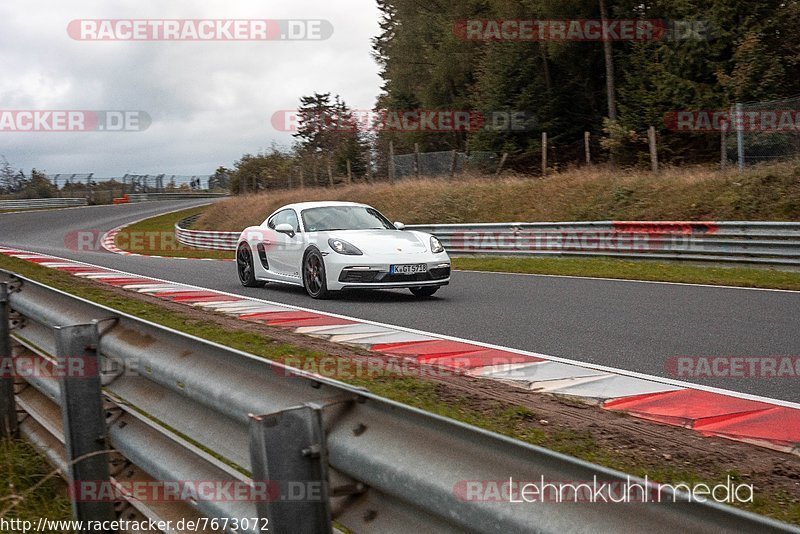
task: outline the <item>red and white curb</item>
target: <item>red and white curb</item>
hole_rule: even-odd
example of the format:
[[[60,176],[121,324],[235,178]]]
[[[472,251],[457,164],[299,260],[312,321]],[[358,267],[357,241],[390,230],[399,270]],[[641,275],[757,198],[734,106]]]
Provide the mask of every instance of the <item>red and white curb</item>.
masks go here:
[[[47,255],[0,247],[0,253],[112,286],[211,311],[344,344],[360,346],[378,354],[428,365],[484,379],[501,381],[533,392],[572,397],[654,422],[691,428],[705,435],[722,437],[752,443],[800,455],[800,404],[724,390],[554,357],[333,314],[133,274]]]
[[[211,261],[216,261],[231,262],[235,260],[232,258],[223,258],[219,259],[215,258],[197,258],[185,257],[159,256],[151,254],[144,254],[134,253],[120,249],[115,244],[117,234],[129,224],[123,226],[107,232],[102,236],[101,244],[103,248],[112,253],[127,256],[132,256],[152,258],[176,260],[188,260]]]

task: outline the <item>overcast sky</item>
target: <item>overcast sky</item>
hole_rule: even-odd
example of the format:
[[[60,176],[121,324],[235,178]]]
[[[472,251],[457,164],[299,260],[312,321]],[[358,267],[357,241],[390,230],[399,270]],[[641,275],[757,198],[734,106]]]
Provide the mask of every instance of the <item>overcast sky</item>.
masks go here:
[[[289,134],[276,131],[269,122],[273,112],[297,108],[299,97],[317,91],[338,93],[354,109],[372,109],[379,89],[378,67],[371,56],[371,38],[377,34],[379,13],[373,0],[68,0],[3,0],[0,4],[0,110],[144,110],[152,119],[152,125],[143,132],[107,132],[73,133],[39,132],[13,133],[0,130],[0,151],[14,167],[29,170],[32,166],[53,173],[94,172],[97,177],[118,176],[126,173],[211,174],[218,165],[229,166],[244,153],[265,150],[274,142],[287,148],[293,140]],[[332,22],[335,34],[327,41],[209,42],[104,42],[72,40],[66,31],[69,22],[76,19],[323,19]]]

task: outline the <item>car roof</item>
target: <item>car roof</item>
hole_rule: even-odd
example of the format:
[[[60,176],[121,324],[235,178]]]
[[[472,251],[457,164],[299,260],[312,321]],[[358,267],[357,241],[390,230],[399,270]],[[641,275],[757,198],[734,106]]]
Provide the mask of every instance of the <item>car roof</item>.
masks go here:
[[[284,209],[292,208],[298,211],[301,211],[306,209],[324,207],[346,206],[350,206],[371,207],[367,205],[353,202],[335,201],[319,201],[315,202],[309,202],[295,203],[284,206],[275,211],[280,211]]]

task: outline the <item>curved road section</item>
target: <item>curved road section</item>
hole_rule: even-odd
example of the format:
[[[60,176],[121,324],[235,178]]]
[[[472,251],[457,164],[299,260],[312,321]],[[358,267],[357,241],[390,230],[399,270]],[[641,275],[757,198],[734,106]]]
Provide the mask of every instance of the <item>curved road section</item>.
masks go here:
[[[104,232],[140,219],[209,202],[198,200],[0,214],[0,245],[49,254],[142,275],[328,312],[569,359],[800,403],[799,369],[784,369],[777,376],[729,377],[694,380],[676,368],[676,361],[708,362],[716,358],[752,358],[782,356],[800,357],[800,292],[544,276],[454,272],[452,283],[433,298],[421,301],[402,291],[346,293],[331,301],[312,301],[302,289],[271,285],[264,289],[250,289],[239,286],[233,263],[114,255],[99,247],[100,237]],[[78,231],[98,236],[93,248],[76,240]]]

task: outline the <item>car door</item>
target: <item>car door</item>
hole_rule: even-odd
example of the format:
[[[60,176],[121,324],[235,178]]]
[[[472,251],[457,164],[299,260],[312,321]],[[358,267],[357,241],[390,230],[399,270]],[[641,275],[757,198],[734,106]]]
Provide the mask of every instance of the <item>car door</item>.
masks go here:
[[[273,274],[292,281],[298,281],[300,277],[300,269],[302,245],[302,236],[300,232],[299,222],[296,212],[290,208],[275,213],[269,220],[267,224],[270,230],[268,234],[268,243],[265,241],[267,255],[270,267]],[[274,229],[281,224],[288,224],[292,226],[295,232],[293,236],[278,232]]]

